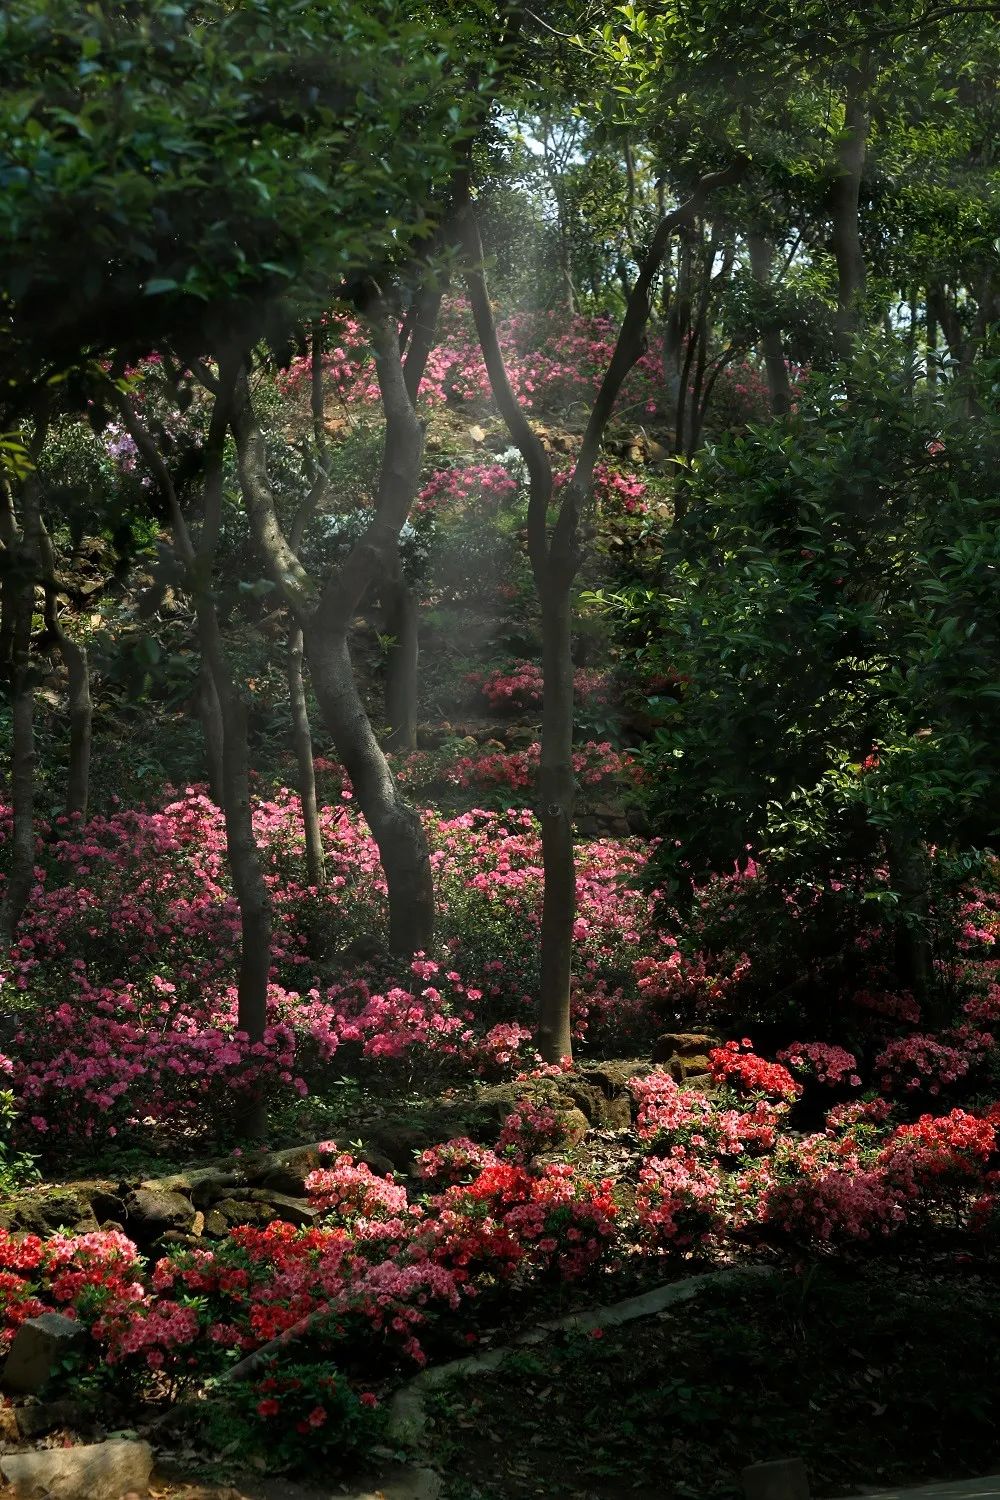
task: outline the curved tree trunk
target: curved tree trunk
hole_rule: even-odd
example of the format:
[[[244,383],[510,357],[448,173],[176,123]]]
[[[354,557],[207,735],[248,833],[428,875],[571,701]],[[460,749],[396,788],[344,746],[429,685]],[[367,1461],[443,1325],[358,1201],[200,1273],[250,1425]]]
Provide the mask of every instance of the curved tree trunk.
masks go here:
[[[357,689],[345,630],[328,631],[315,614],[305,622],[304,636],[313,686],[328,731],[353,786],[356,800],[376,842],[386,878],[389,907],[389,941],[393,952],[407,956],[431,947],[434,925],[434,891],[428,844],[418,812],[402,798],[376,738]]]
[[[574,840],[575,779],[572,760],[574,690],[573,685],[571,588],[582,559],[580,522],[592,492],[595,467],[621,385],[642,354],[658,270],[672,233],[695,217],[711,187],[734,179],[728,171],[703,178],[687,203],[661,220],[639,269],[614,348],[590,413],[570,482],[561,490],[557,516],[550,536],[547,514],[552,495],[552,473],[542,446],[510,386],[482,268],[482,245],[475,219],[467,217],[466,244],[469,261],[466,277],[473,317],[496,404],[529,472],[528,550],[542,614],[543,702],[541,762],[538,786],[543,849],[544,881],[538,1039],[543,1058],[552,1063],[571,1056],[571,997],[574,920],[576,912]]]
[[[405,578],[397,555],[395,564],[381,589],[386,632],[392,639],[387,653],[385,683],[385,708],[387,725],[386,748],[391,751],[409,752],[417,749],[419,638],[419,625],[417,604],[412,589]]]
[[[293,746],[296,758],[300,799],[302,807],[307,874],[311,886],[322,886],[325,882],[325,859],[318,813],[312,740],[303,676],[304,653],[303,632],[294,624],[289,635],[287,658],[287,675],[291,713]]]
[[[374,733],[355,683],[348,641],[357,608],[368,589],[380,583],[397,552],[399,535],[417,491],[425,430],[416,415],[399,350],[399,332],[389,308],[377,299],[367,312],[385,418],[385,439],[373,520],[344,563],[317,588],[282,529],[267,474],[263,435],[253,409],[245,374],[239,375],[232,423],[237,445],[241,485],[254,535],[270,573],[302,630],[312,684],[326,727],[354,787],[356,800],[378,846],[388,889],[390,945],[403,956],[427,950],[434,936],[434,889],[429,847],[417,811],[402,797]]]

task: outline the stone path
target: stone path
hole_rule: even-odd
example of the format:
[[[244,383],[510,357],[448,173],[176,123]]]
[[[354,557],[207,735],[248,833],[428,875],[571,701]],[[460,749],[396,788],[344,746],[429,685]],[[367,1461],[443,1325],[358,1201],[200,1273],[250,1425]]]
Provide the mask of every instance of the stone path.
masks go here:
[[[910,1489],[872,1490],[865,1492],[875,1500],[910,1500],[1000,1500],[1000,1474],[977,1479],[961,1480]]]

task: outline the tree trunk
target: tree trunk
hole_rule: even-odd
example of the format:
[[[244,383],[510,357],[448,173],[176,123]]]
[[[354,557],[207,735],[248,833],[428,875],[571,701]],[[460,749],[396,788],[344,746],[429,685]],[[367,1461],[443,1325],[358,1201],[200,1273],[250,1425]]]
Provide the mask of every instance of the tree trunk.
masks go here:
[[[203,665],[214,696],[215,707],[205,715],[213,740],[209,758],[216,754],[217,725],[221,727],[221,763],[218,767],[228,864],[240,915],[241,950],[237,1007],[237,1028],[248,1040],[245,1075],[252,1081],[255,1071],[251,1048],[264,1037],[267,1020],[267,998],[271,961],[271,905],[252,822],[247,710],[228,660],[215,602],[209,590],[221,518],[224,441],[231,414],[232,370],[225,377],[220,366],[220,388],[216,396],[205,451],[204,512],[196,548],[171,475],[151,433],[143,427],[126,393],[115,392],[113,397],[133,440],[163,495],[171,516],[175,551],[195,596],[196,625]],[[242,1135],[259,1140],[266,1132],[266,1099],[252,1084],[246,1096],[237,1103],[237,1122]],[[205,692],[203,702],[212,703],[212,693]]]
[[[297,765],[299,789],[303,819],[307,873],[310,885],[318,887],[325,883],[325,860],[318,814],[311,728],[309,720],[303,677],[304,650],[302,630],[294,624],[290,632],[287,659],[287,673],[292,725],[292,736]]]
[[[428,950],[434,936],[434,891],[430,852],[418,813],[402,798],[370,724],[353,675],[348,640],[355,613],[368,588],[379,585],[391,566],[399,535],[417,493],[425,430],[417,417],[400,356],[398,326],[387,306],[378,298],[366,311],[386,421],[385,438],[373,520],[344,563],[317,589],[282,530],[267,474],[263,435],[254,413],[244,371],[238,376],[232,425],[237,445],[240,480],[253,533],[269,571],[302,630],[313,686],[327,729],[353,785],[357,802],[378,846],[388,887],[389,939],[393,951],[405,955]]]
[[[762,324],[760,349],[764,360],[772,412],[775,417],[787,415],[791,408],[791,393],[780,330],[771,310],[765,312]],[[763,235],[750,233],[747,240],[753,277],[762,287],[769,288],[773,259],[773,248]]]
[[[218,807],[223,807],[223,728],[221,708],[212,675],[207,663],[203,660],[199,674],[198,709],[202,728],[208,781],[211,797]]]
[[[35,582],[38,565],[38,541],[39,519],[35,481],[29,477],[24,486],[20,545],[16,544],[10,529],[5,525],[5,545],[16,560],[20,576],[11,588],[12,610],[11,662],[8,677],[12,714],[11,759],[11,784],[13,819],[9,875],[0,907],[0,952],[8,952],[13,945],[19,920],[28,901],[34,876],[35,847],[34,828],[34,699],[30,654]]]
[[[838,278],[838,297],[836,323],[837,352],[842,359],[849,358],[853,341],[860,328],[866,281],[866,268],[861,244],[859,207],[861,185],[870,125],[868,105],[869,67],[852,68],[845,101],[844,129],[838,149],[838,164],[828,197],[832,223],[831,247],[836,263]]]
[[[66,668],[68,683],[68,708],[70,727],[70,744],[67,780],[66,813],[82,822],[86,821],[89,797],[90,765],[92,733],[92,703],[90,689],[89,661],[86,649],[67,635],[59,619],[58,606],[59,587],[56,572],[54,551],[45,524],[38,518],[39,550],[45,595],[44,617],[47,631]]]
[[[67,815],[77,817],[81,823],[86,821],[88,811],[93,710],[90,688],[89,662],[86,648],[71,639],[64,632],[60,634],[59,647],[68,674],[70,735],[70,742],[66,806]]]
[[[902,987],[911,991],[922,1008],[926,1008],[932,997],[933,965],[929,918],[930,907],[929,892],[930,878],[928,854],[923,843],[907,829],[892,833],[888,840],[889,871],[892,887],[898,895],[894,937],[897,980]]]
[[[271,913],[269,897],[252,822],[246,708],[235,682],[226,656],[214,602],[206,598],[197,603],[198,632],[204,659],[208,665],[219,706],[222,729],[222,804],[226,833],[227,859],[240,914],[241,951],[238,987],[237,1026],[253,1045],[263,1039],[267,1021],[267,996],[271,963]],[[266,1102],[261,1093],[251,1093],[241,1104],[238,1123],[241,1135],[258,1140],[266,1134]]]
[[[386,878],[389,907],[389,943],[393,952],[406,956],[429,949],[434,935],[434,887],[428,845],[418,812],[402,798],[376,738],[357,689],[345,630],[325,630],[322,615],[312,614],[304,622],[304,636],[313,686],[325,724],[352,784],[357,802],[376,842]]]
[[[642,354],[657,273],[672,232],[695,216],[712,185],[730,180],[729,172],[702,179],[689,201],[661,221],[639,269],[612,355],[589,415],[570,482],[561,491],[558,513],[550,537],[547,514],[552,495],[552,471],[540,442],[510,386],[482,268],[482,244],[474,218],[467,217],[466,242],[469,260],[466,276],[473,316],[496,404],[529,472],[528,550],[542,614],[543,714],[538,808],[542,829],[544,878],[538,1044],[547,1062],[572,1056],[570,1011],[574,922],[576,906],[573,812],[576,792],[572,756],[574,690],[573,686],[571,588],[582,558],[579,528],[583,511],[592,493],[595,467],[621,385]]]
[[[550,575],[541,591],[544,687],[541,760],[538,785],[544,876],[544,895],[541,940],[541,980],[538,1020],[538,1048],[544,1060],[551,1063],[572,1055],[571,1022],[571,996],[574,918],[576,911],[576,887],[574,833],[575,778],[572,763],[574,697],[571,628],[570,584]]]
[[[417,748],[419,637],[419,622],[417,604],[412,590],[404,576],[398,558],[382,587],[382,599],[385,615],[385,631],[392,638],[387,654],[385,684],[385,707],[388,729],[386,749],[397,752],[411,752]]]

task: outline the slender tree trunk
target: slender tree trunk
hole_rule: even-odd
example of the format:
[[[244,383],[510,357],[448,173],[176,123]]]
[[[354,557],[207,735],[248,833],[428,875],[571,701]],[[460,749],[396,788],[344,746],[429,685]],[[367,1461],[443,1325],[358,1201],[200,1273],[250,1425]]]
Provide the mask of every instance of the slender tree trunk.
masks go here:
[[[202,659],[217,707],[205,715],[214,736],[209,758],[215,757],[216,724],[221,726],[220,802],[225,822],[227,860],[240,915],[241,948],[237,1006],[237,1030],[246,1036],[250,1049],[264,1037],[267,1021],[267,999],[271,962],[271,903],[253,827],[246,707],[230,665],[214,599],[208,590],[221,520],[224,437],[231,417],[232,369],[224,380],[221,370],[205,452],[204,514],[196,547],[169,470],[151,434],[142,426],[128,397],[119,391],[112,396],[140,453],[159,486],[170,511],[176,556],[188,574],[195,600],[195,614]],[[266,1099],[253,1085],[240,1103],[237,1122],[241,1133],[254,1140],[266,1134]],[[254,1066],[250,1052],[245,1060],[248,1077],[253,1078]]]
[[[271,961],[271,906],[252,822],[246,706],[234,684],[225,659],[219,660],[220,641],[217,621],[207,621],[207,632],[217,639],[212,651],[212,668],[221,709],[223,728],[223,807],[230,872],[240,912],[241,948],[238,993],[237,1025],[252,1045],[262,1040],[267,1025],[267,998]],[[250,1092],[242,1106],[239,1122],[241,1133],[255,1140],[266,1134],[266,1101],[260,1092]],[[199,622],[204,650],[206,632],[205,623]],[[205,610],[214,614],[214,606],[206,605]]]
[[[860,193],[870,125],[868,107],[869,69],[868,65],[851,70],[845,102],[844,130],[839,147],[836,174],[830,188],[829,201],[832,222],[831,247],[836,263],[838,278],[838,298],[836,328],[838,353],[843,360],[849,357],[853,341],[860,327],[866,284],[866,269],[860,234]]]
[[[58,581],[56,576],[54,551],[46,527],[39,519],[39,547],[44,579],[46,628],[67,672],[70,743],[67,781],[66,814],[82,822],[86,821],[89,799],[93,707],[90,688],[89,660],[86,648],[68,636],[58,616]]]
[[[574,708],[570,583],[552,576],[551,572],[541,589],[544,688],[541,759],[538,786],[544,877],[544,895],[541,940],[541,978],[537,1044],[544,1059],[553,1063],[572,1055],[571,998],[573,955],[573,924],[576,908],[576,872],[574,838],[575,778],[572,763]]]
[[[93,708],[90,687],[89,661],[86,649],[63,633],[60,638],[59,647],[67,670],[69,695],[70,743],[66,808],[67,814],[85,822],[87,817],[89,798]]]
[[[787,415],[791,408],[791,392],[780,329],[773,315],[773,309],[767,309],[762,323],[760,348],[764,361],[772,412],[775,417]],[[750,233],[747,241],[753,278],[763,287],[769,289],[774,255],[773,247],[763,235]]]
[[[659,268],[672,232],[695,217],[712,185],[733,180],[729,172],[702,179],[688,203],[660,221],[638,273],[609,363],[590,412],[571,479],[561,492],[558,513],[550,535],[546,516],[552,496],[552,473],[540,441],[513,393],[500,348],[482,266],[482,245],[474,218],[467,217],[466,244],[469,260],[466,276],[474,322],[496,403],[529,472],[528,549],[542,614],[543,714],[538,810],[542,829],[544,880],[538,1039],[543,1058],[552,1063],[571,1056],[571,1000],[573,931],[576,909],[574,830],[575,779],[572,758],[574,692],[573,683],[571,589],[582,558],[579,523],[592,493],[594,470],[608,424],[624,380],[642,353]]]
[[[382,600],[385,613],[385,629],[391,640],[386,659],[385,704],[387,725],[386,749],[397,752],[410,752],[417,748],[419,640],[419,625],[417,605],[413,592],[403,574],[398,554],[394,565],[382,588]]]
[[[308,714],[303,675],[304,655],[303,634],[301,628],[293,624],[289,637],[287,657],[287,674],[292,724],[292,736],[297,765],[300,798],[302,807],[307,872],[310,885],[319,887],[325,883],[325,859],[318,813],[311,729]]]
[[[896,915],[894,940],[897,979],[902,987],[910,990],[923,1009],[931,1001],[933,974],[932,948],[929,924],[930,902],[930,874],[928,853],[923,844],[906,829],[890,834],[888,845],[890,879],[899,899]]]
[[[9,874],[0,908],[0,952],[8,952],[13,945],[18,924],[29,897],[34,877],[35,846],[34,827],[34,779],[35,775],[34,698],[30,653],[35,584],[39,563],[38,550],[39,519],[36,481],[29,477],[23,488],[21,536],[19,545],[11,545],[13,536],[5,523],[5,544],[18,565],[20,576],[12,589],[13,611],[10,670],[8,676],[12,717],[11,752],[11,789],[13,820]]]
[[[313,686],[325,724],[353,786],[355,797],[377,844],[386,879],[389,907],[389,942],[393,952],[406,956],[429,949],[434,935],[434,892],[428,845],[418,812],[402,798],[374,733],[357,688],[345,629],[327,630],[321,617],[313,615],[304,622],[304,637]]]
[[[202,728],[207,774],[211,797],[218,807],[223,807],[223,746],[224,734],[221,708],[212,675],[207,663],[203,659],[199,673],[198,704],[199,716]]]

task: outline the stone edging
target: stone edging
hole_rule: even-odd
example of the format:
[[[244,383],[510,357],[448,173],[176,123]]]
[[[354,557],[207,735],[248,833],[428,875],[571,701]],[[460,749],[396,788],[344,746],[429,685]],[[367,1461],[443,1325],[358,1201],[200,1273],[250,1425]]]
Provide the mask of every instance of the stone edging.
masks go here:
[[[657,1287],[646,1293],[606,1306],[601,1306],[538,1324],[524,1332],[509,1345],[426,1369],[416,1376],[396,1393],[389,1405],[389,1441],[412,1449],[422,1445],[427,1418],[425,1408],[426,1397],[458,1375],[473,1376],[494,1371],[515,1349],[544,1342],[551,1333],[563,1330],[589,1331],[598,1327],[614,1326],[657,1314],[669,1306],[690,1300],[707,1286],[745,1278],[774,1275],[774,1268],[764,1265],[750,1265],[703,1273]]]

